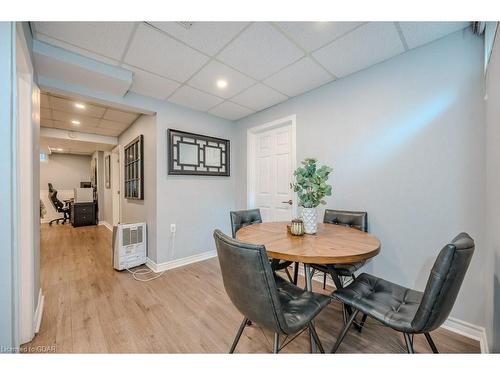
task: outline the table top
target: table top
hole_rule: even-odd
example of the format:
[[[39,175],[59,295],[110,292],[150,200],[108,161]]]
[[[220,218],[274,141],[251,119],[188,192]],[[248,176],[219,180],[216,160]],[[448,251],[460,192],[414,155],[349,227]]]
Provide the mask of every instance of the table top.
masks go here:
[[[247,243],[266,246],[267,252],[270,258],[312,264],[343,264],[363,261],[373,257],[380,252],[380,241],[374,236],[356,229],[340,225],[319,223],[317,233],[313,235],[294,236],[287,232],[288,222],[270,222],[268,223],[254,224],[241,228],[236,234],[236,238],[240,241]]]

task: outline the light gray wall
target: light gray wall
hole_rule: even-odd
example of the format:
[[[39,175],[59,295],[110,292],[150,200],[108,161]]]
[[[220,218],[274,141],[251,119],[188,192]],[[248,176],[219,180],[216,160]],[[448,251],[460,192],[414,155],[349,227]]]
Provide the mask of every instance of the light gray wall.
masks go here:
[[[15,298],[13,288],[13,281],[15,276],[14,267],[14,249],[15,249],[13,204],[14,200],[14,178],[13,171],[14,161],[12,157],[13,153],[12,137],[13,125],[13,105],[12,101],[13,79],[13,23],[9,22],[0,22],[0,173],[2,180],[0,187],[0,223],[0,237],[2,241],[0,248],[0,346],[7,347],[6,351],[15,345],[16,341],[14,323]]]
[[[500,47],[500,43],[498,39],[494,45],[488,70],[486,84],[486,90],[488,98],[486,102],[486,139],[487,161],[486,208],[487,245],[490,251],[489,258],[485,265],[488,278],[485,290],[487,301],[485,308],[487,315],[487,329],[489,344],[493,352],[500,352],[500,230],[500,146]]]
[[[297,158],[314,157],[334,168],[330,181],[333,186],[333,197],[328,198],[326,207],[341,209],[364,210],[368,211],[370,231],[381,239],[382,247],[380,254],[366,267],[367,271],[401,284],[423,290],[431,267],[439,250],[460,231],[467,231],[476,241],[476,252],[451,316],[484,326],[485,282],[484,267],[487,261],[484,237],[485,138],[482,75],[482,39],[472,35],[469,31],[460,31],[442,39],[273,107],[237,122],[242,138],[241,154],[246,156],[246,129],[293,114],[297,114]],[[246,207],[246,162],[243,158],[239,168],[238,207]]]
[[[130,223],[146,221],[148,234],[148,257],[151,259],[156,259],[156,225],[157,221],[156,188],[157,179],[156,172],[156,117],[143,115],[135,123],[119,136],[118,142],[122,149],[120,160],[124,161],[123,152],[123,147],[140,135],[143,135],[144,149],[144,200],[125,199],[124,194],[124,181],[123,162],[120,163],[122,180],[120,185],[121,197],[121,223]]]
[[[80,186],[80,181],[90,181],[91,173],[91,157],[86,155],[58,154],[54,153],[48,156],[48,161],[40,161],[40,190],[48,190],[48,183],[52,182],[53,186],[58,190],[71,190]]]
[[[214,250],[213,229],[218,228],[230,234],[229,212],[235,209],[236,187],[237,180],[235,176],[239,163],[240,148],[239,139],[239,131],[231,121],[227,121],[213,116],[173,105],[170,105],[158,112],[157,136],[157,175],[158,259],[160,263]],[[231,177],[176,176],[168,176],[167,171],[167,132],[168,128],[212,136],[230,140],[231,158]],[[170,224],[176,224],[177,232],[174,239],[170,232]]]

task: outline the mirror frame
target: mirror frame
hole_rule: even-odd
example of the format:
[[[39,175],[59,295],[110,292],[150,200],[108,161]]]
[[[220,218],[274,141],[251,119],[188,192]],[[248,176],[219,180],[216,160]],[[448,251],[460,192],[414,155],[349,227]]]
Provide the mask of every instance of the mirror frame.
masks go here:
[[[209,176],[219,176],[230,177],[230,141],[225,139],[171,129],[167,129],[168,153],[168,175],[186,175]],[[188,164],[183,164],[179,163],[179,143],[186,143],[198,146],[198,165]],[[206,154],[205,147],[219,148],[221,151],[221,167],[205,166]]]

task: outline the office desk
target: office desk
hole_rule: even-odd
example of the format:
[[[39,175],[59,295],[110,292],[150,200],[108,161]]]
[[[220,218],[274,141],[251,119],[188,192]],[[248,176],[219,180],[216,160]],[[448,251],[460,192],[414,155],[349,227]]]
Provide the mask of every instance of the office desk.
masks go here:
[[[71,205],[70,215],[71,223],[74,227],[93,225],[97,225],[96,216],[96,202],[80,203],[76,203],[72,202]]]

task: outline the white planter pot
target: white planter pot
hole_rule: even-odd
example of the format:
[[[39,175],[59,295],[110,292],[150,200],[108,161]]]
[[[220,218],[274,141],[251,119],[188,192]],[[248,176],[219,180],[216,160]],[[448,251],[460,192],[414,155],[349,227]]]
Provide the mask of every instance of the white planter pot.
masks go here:
[[[317,209],[315,208],[302,208],[302,219],[304,223],[304,229],[306,234],[315,234],[317,231]]]

